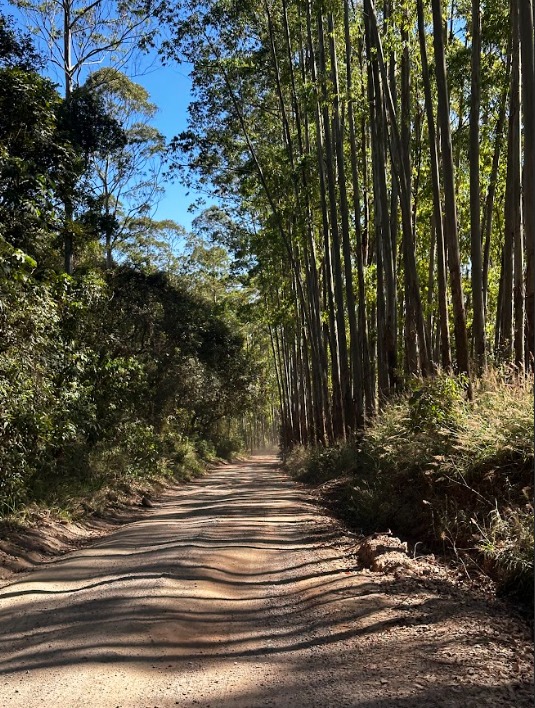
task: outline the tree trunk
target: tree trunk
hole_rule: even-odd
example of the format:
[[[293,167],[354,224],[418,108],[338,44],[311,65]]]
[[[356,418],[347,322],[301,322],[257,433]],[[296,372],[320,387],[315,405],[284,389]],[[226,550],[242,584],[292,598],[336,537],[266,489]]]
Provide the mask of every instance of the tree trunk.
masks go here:
[[[433,315],[434,289],[435,273],[436,230],[433,217],[431,225],[430,242],[428,269],[427,296],[427,329],[430,351],[433,351],[432,345],[433,335]]]
[[[334,93],[333,104],[333,117],[336,154],[336,160],[338,168],[338,188],[340,199],[340,209],[341,219],[345,290],[350,339],[350,349],[349,356],[351,372],[351,399],[346,407],[345,416],[348,432],[352,432],[355,428],[362,428],[364,424],[363,381],[360,352],[356,302],[353,286],[352,253],[350,238],[349,215],[349,208],[347,195],[344,153],[344,134],[340,114],[338,63],[336,51],[333,14],[329,12],[328,19],[329,49],[331,69],[331,79]]]
[[[524,162],[522,191],[523,195],[523,207],[524,237],[526,248],[526,327],[528,362],[532,369],[534,365],[535,345],[535,266],[534,260],[535,238],[535,49],[534,20],[535,8],[532,0],[520,0],[519,5],[520,35],[521,45],[522,89],[523,121],[524,127]]]
[[[352,84],[352,51],[350,31],[349,0],[344,0],[344,14],[346,73],[346,81],[348,97],[348,114],[347,118],[349,129],[353,198],[353,205],[355,229],[358,295],[358,319],[359,355],[361,374],[366,405],[365,406],[367,415],[373,406],[374,395],[373,382],[370,365],[370,357],[367,328],[365,283],[364,254],[362,236],[360,198],[359,189],[358,156],[353,105]]]
[[[460,262],[459,244],[458,239],[454,173],[449,110],[449,101],[446,70],[442,15],[442,5],[441,0],[432,0],[435,64],[437,83],[438,105],[438,118],[442,147],[442,158],[444,178],[445,208],[444,228],[447,247],[448,259],[454,316],[454,326],[457,364],[459,372],[470,376],[470,369],[468,343]]]
[[[335,312],[335,301],[333,272],[331,260],[331,246],[329,216],[327,200],[327,193],[323,139],[324,131],[322,124],[319,87],[312,35],[312,23],[310,3],[307,2],[307,39],[309,55],[310,74],[315,92],[315,99],[314,103],[316,135],[316,152],[320,191],[320,201],[322,224],[322,240],[324,251],[323,271],[324,275],[324,286],[326,293],[326,307],[328,315],[329,325],[327,329],[331,366],[332,396],[330,432],[332,436],[331,442],[344,436],[343,402],[341,384],[341,376],[337,322]],[[324,324],[324,340],[326,327]]]
[[[506,114],[507,99],[509,92],[511,63],[511,59],[509,55],[506,75],[506,79],[500,102],[498,117],[496,124],[492,163],[486,199],[482,225],[482,232],[484,244],[483,263],[483,288],[485,313],[487,310],[488,286],[488,274],[490,262],[490,252],[494,204],[498,175],[499,164]]]
[[[440,190],[440,182],[436,132],[425,36],[425,30],[422,0],[417,0],[418,22],[418,27],[422,68],[422,74],[428,130],[430,157],[430,166],[432,186],[434,222],[436,236],[438,301],[440,336],[441,366],[446,371],[451,371],[451,354],[447,297],[443,220]]]
[[[71,6],[70,2],[63,2],[64,22],[64,69],[65,91],[65,100],[67,111],[70,112],[71,108],[71,96],[73,87],[72,64]],[[69,195],[64,198],[64,267],[65,271],[68,275],[72,275],[74,269],[73,224],[74,211],[71,197]]]
[[[505,228],[501,279],[502,287],[502,295],[500,317],[499,355],[509,362],[512,358],[513,336],[513,290],[514,244],[520,239],[521,223],[521,151],[520,98],[520,67],[518,11],[518,0],[511,0],[512,36],[512,53],[510,99],[509,104],[507,171],[505,199]]]
[[[371,27],[373,34],[373,41],[377,54],[377,62],[381,75],[391,127],[389,143],[399,188],[402,220],[402,249],[403,253],[405,297],[407,310],[406,325],[414,334],[414,338],[418,340],[419,354],[419,360],[422,374],[427,375],[431,373],[427,345],[426,330],[417,271],[414,244],[412,238],[412,223],[410,181],[409,176],[406,172],[400,133],[392,98],[388,85],[387,73],[384,58],[381,39],[379,35],[375,10],[372,0],[366,0],[366,6],[371,22]]]
[[[411,154],[411,88],[409,42],[409,35],[405,25],[401,31],[401,36],[403,47],[401,59],[401,159],[407,182],[406,187],[409,198],[409,202],[412,201]],[[405,328],[405,346],[407,361],[407,369],[410,374],[419,372],[418,345],[427,349],[426,343],[419,342],[416,320],[416,314],[415,310],[418,306],[413,300],[410,291],[411,285],[406,278],[405,294],[407,313]],[[404,231],[403,235],[404,267],[407,259],[404,251],[414,249],[413,211],[409,203],[410,216],[410,236],[408,226],[409,220],[406,216],[407,225],[403,227]],[[404,14],[404,20],[408,23],[405,9]],[[425,374],[426,365],[422,369]]]
[[[335,169],[336,159],[332,144],[331,123],[327,85],[327,74],[323,19],[318,13],[317,21],[320,67],[320,82],[322,94],[322,105],[326,169],[329,209],[331,244],[331,254],[334,285],[335,307],[335,314],[338,333],[338,344],[340,368],[340,382],[342,397],[344,430],[342,437],[345,438],[347,429],[351,428],[353,420],[352,409],[351,382],[348,361],[348,354],[345,319],[344,286],[343,282],[341,256],[341,245],[338,218],[338,209],[336,188],[337,184]]]
[[[379,405],[381,408],[397,384],[396,317],[396,287],[392,257],[388,196],[385,170],[386,162],[386,122],[381,81],[376,57],[372,56],[372,33],[371,22],[368,15],[366,22],[366,38],[368,61],[368,100],[370,108],[370,124],[372,132],[371,140],[374,202],[375,248],[377,267],[377,365]]]
[[[481,33],[480,0],[472,0],[472,33],[471,66],[472,72],[471,83],[470,118],[470,148],[469,152],[470,172],[470,211],[471,233],[471,272],[473,307],[473,321],[472,334],[474,343],[475,365],[477,374],[481,376],[486,364],[485,323],[482,270],[482,251],[480,197],[480,142],[480,108],[481,98],[480,77]]]

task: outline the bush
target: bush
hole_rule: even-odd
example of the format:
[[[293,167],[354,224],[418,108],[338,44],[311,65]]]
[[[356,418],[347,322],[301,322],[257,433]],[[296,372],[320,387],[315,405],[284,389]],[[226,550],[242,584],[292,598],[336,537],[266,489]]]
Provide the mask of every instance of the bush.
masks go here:
[[[453,432],[458,429],[460,419],[459,410],[462,406],[463,398],[463,387],[460,380],[449,376],[441,375],[419,384],[414,390],[408,401],[410,428],[413,433],[428,432],[439,434]]]
[[[238,435],[219,435],[215,437],[214,442],[216,456],[222,459],[230,461],[237,455],[243,452],[244,448],[244,442]]]
[[[231,410],[233,392],[243,406],[251,375],[240,337],[205,302],[188,294],[160,273],[150,275],[127,268],[118,269],[105,280],[95,272],[72,277],[50,273],[34,277],[35,261],[8,247],[4,254],[0,237],[0,494],[0,517],[31,501],[42,501],[116,480],[201,472],[202,463],[218,455],[228,457],[240,450],[240,440],[232,438],[208,441],[213,420],[220,421]]]
[[[195,448],[197,453],[201,459],[207,462],[213,461],[217,456],[215,447],[213,442],[206,440],[200,439],[195,440]]]
[[[285,461],[286,467],[292,476],[309,483],[323,483],[344,474],[352,473],[356,469],[357,461],[357,448],[352,444],[340,444],[332,447],[323,447],[319,446],[310,448],[296,447],[290,451]]]
[[[475,555],[504,588],[532,588],[533,558],[533,509],[527,504],[533,495],[533,406],[532,381],[510,380],[496,372],[491,372],[475,386],[473,401],[467,401],[463,394],[465,381],[442,375],[417,386],[408,394],[391,400],[357,444],[340,445],[327,449],[295,449],[288,455],[287,466],[292,474],[304,480],[317,483],[333,477],[350,474],[345,501],[352,522],[366,532],[389,527],[410,539],[425,541],[430,546]]]
[[[529,502],[522,508],[507,508],[500,512],[497,507],[488,514],[486,521],[480,523],[475,519],[471,520],[477,531],[479,548],[482,552],[487,563],[489,571],[499,575],[503,589],[512,592],[520,598],[530,596],[533,591],[532,575],[533,565],[533,506]]]

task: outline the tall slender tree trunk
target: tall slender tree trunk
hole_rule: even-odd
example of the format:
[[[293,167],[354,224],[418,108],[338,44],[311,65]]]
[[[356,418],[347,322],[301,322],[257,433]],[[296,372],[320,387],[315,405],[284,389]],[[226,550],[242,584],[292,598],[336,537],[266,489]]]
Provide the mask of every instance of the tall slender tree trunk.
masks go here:
[[[436,132],[426,42],[422,0],[417,0],[418,26],[424,92],[428,131],[433,202],[434,223],[436,236],[437,266],[437,281],[440,336],[441,366],[447,371],[451,371],[451,354],[449,328],[449,318],[447,298],[446,266],[445,259],[443,220],[440,189],[440,182]]]
[[[286,406],[287,402],[285,397],[285,393],[283,384],[282,371],[280,363],[280,354],[275,339],[276,335],[272,327],[269,326],[270,341],[275,371],[278,393],[279,408],[280,422],[281,438],[280,442],[283,443],[285,434],[284,432],[287,428],[287,415]],[[282,449],[285,449],[284,444]]]
[[[377,368],[379,399],[379,407],[383,406],[390,393],[397,387],[396,309],[396,285],[395,281],[389,215],[389,205],[386,176],[386,120],[381,79],[377,59],[372,53],[372,31],[370,15],[366,20],[366,39],[368,62],[368,97],[370,109],[370,124],[372,132],[371,142],[374,198],[375,246],[377,268]]]
[[[501,97],[495,133],[491,171],[488,186],[482,225],[482,233],[484,245],[483,262],[483,287],[485,312],[487,312],[488,286],[488,277],[490,261],[490,253],[494,206],[500,158],[506,114],[507,98],[509,94],[511,63],[510,51],[509,53],[505,82]]]
[[[457,218],[453,156],[451,140],[450,117],[442,16],[442,5],[441,0],[432,0],[435,64],[437,83],[438,105],[438,118],[442,147],[443,179],[444,183],[445,203],[444,229],[447,246],[448,260],[454,317],[454,326],[457,364],[459,372],[470,376],[470,365],[460,261],[459,245],[457,227]]]
[[[64,69],[65,91],[65,100],[67,111],[71,112],[71,96],[73,87],[72,64],[72,41],[71,8],[70,2],[63,2],[64,24]],[[68,194],[64,198],[64,266],[65,272],[69,275],[73,274],[74,266],[73,222],[74,214],[74,208],[70,189],[67,189]]]
[[[436,237],[436,230],[433,217],[431,225],[428,271],[427,294],[427,325],[428,339],[430,350],[432,353],[433,331],[434,320],[433,313],[433,305],[435,294],[434,281],[435,283]]]
[[[535,45],[534,24],[535,8],[532,0],[520,0],[519,5],[520,37],[521,45],[522,89],[523,123],[524,127],[524,162],[522,191],[523,197],[523,209],[524,235],[526,250],[526,322],[527,350],[529,358],[529,365],[534,368],[535,344],[535,265],[534,261],[535,239]]]
[[[406,177],[406,187],[409,199],[410,223],[410,236],[409,232],[409,219],[405,217],[407,224],[403,227],[404,231],[403,235],[404,269],[410,256],[405,254],[406,249],[414,251],[413,211],[410,205],[412,198],[411,151],[411,87],[409,41],[408,31],[405,24],[401,31],[401,37],[403,45],[401,60],[401,159]],[[419,369],[418,352],[417,344],[427,350],[427,343],[419,341],[416,310],[418,306],[409,290],[414,287],[406,277],[405,295],[407,311],[405,329],[405,347],[407,359],[407,368],[410,373],[417,373]],[[404,20],[408,25],[408,19],[404,10]],[[425,363],[421,368],[426,374],[426,367]]]
[[[299,152],[300,162],[301,193],[297,197],[299,203],[303,203],[306,236],[304,242],[306,278],[308,297],[310,305],[311,390],[313,391],[314,407],[315,441],[325,445],[328,438],[327,429],[329,413],[328,408],[328,370],[321,326],[321,311],[318,272],[311,205],[309,180],[305,160],[311,154],[308,122],[305,114],[304,121],[300,109],[297,92],[290,32],[288,20],[286,0],[282,0],[282,14],[288,64],[291,82],[291,99],[297,138],[297,148]],[[306,81],[305,55],[301,27],[299,33],[299,55],[302,83]]]
[[[340,368],[340,382],[342,398],[344,429],[342,437],[346,437],[346,431],[351,428],[353,420],[352,409],[351,382],[348,360],[348,353],[345,320],[344,286],[343,282],[341,256],[341,244],[338,220],[337,188],[337,181],[335,169],[336,158],[332,143],[331,122],[327,84],[327,74],[324,25],[322,15],[318,13],[317,22],[320,68],[320,82],[322,94],[322,106],[326,169],[330,225],[332,269],[333,273],[335,304],[335,312],[338,334],[338,344]]]
[[[511,0],[512,48],[511,79],[509,109],[507,168],[505,200],[505,226],[501,280],[502,294],[500,313],[499,355],[507,361],[511,361],[513,344],[513,317],[514,245],[521,237],[521,132],[520,109],[520,60],[518,6],[518,0]]]
[[[362,239],[361,208],[359,187],[358,154],[353,104],[352,63],[352,49],[350,33],[350,23],[349,0],[344,0],[345,59],[346,63],[346,82],[348,97],[348,112],[347,119],[349,130],[353,198],[353,207],[355,227],[356,252],[358,295],[358,354],[360,363],[361,377],[364,392],[366,413],[369,413],[374,398],[372,373],[370,367],[370,357],[367,328],[364,256]]]
[[[396,295],[394,303],[395,310],[392,314],[387,311],[387,328],[391,327],[396,341],[389,344],[399,350],[398,341],[402,341],[405,334],[405,360],[406,368],[411,369],[410,364],[407,368],[407,362],[412,361],[417,362],[417,354],[416,337],[408,337],[408,329],[404,325],[404,318],[399,317],[399,310],[404,308],[398,306],[398,292],[397,288],[398,272],[398,253],[400,198],[398,184],[395,178],[395,167],[393,155],[388,149],[388,122],[385,108],[385,154],[390,156],[390,202],[389,207],[390,239],[389,250],[385,254],[385,264],[389,262],[390,256],[392,263],[392,273],[393,281],[396,285]],[[392,45],[389,49],[388,66],[388,79],[383,78],[382,94],[385,101],[386,82],[388,85],[396,111],[398,110],[397,69],[397,57],[395,49]],[[391,19],[393,10],[394,0],[383,0],[383,31],[386,35],[393,27]],[[397,386],[397,381],[391,376],[392,386]],[[401,367],[396,354],[396,367]],[[397,336],[401,324],[402,332]]]
[[[422,374],[427,375],[431,373],[427,345],[426,329],[421,297],[412,232],[411,193],[409,176],[406,172],[399,128],[394,105],[388,85],[387,71],[385,65],[381,39],[379,34],[376,14],[372,0],[364,0],[370,18],[373,35],[373,42],[377,55],[377,62],[383,84],[386,104],[390,121],[390,139],[389,143],[399,189],[400,197],[402,224],[402,245],[404,272],[405,303],[407,308],[406,321],[406,326],[414,332],[414,336],[418,341],[419,361]]]
[[[480,73],[481,53],[481,31],[480,0],[472,0],[472,16],[471,20],[472,30],[471,65],[472,72],[471,81],[470,120],[470,211],[471,233],[471,272],[473,307],[473,323],[472,332],[474,344],[475,362],[476,371],[481,376],[486,364],[485,321],[482,269],[481,211],[480,198],[480,127],[481,79]]]
[[[345,414],[346,426],[349,432],[353,431],[355,427],[362,428],[364,424],[363,381],[360,353],[356,302],[353,284],[352,251],[350,237],[349,214],[349,206],[347,194],[344,149],[344,134],[340,112],[340,89],[338,73],[338,62],[335,41],[335,34],[333,14],[329,12],[328,19],[329,48],[331,71],[331,79],[334,93],[333,102],[333,117],[336,158],[338,169],[338,188],[340,199],[340,208],[342,232],[342,242],[345,290],[350,339],[349,355],[351,374],[351,400],[347,402]]]
[[[332,435],[331,442],[344,436],[343,401],[341,383],[341,376],[338,327],[335,312],[335,298],[333,272],[331,258],[331,243],[326,180],[325,152],[323,143],[324,129],[322,121],[320,90],[316,65],[315,49],[312,34],[312,20],[310,3],[306,2],[307,40],[311,81],[315,91],[314,110],[316,134],[316,153],[320,192],[320,201],[322,225],[322,238],[324,257],[323,266],[325,298],[329,324],[323,326],[324,338],[328,340],[331,364],[331,371],[332,393],[330,433]],[[324,337],[327,330],[328,336]]]
[[[513,134],[510,141],[514,143],[514,181],[516,189],[514,195],[517,213],[513,235],[513,269],[514,273],[513,292],[514,327],[514,362],[520,373],[525,369],[525,294],[524,271],[524,235],[521,220],[520,200],[521,182],[521,171],[520,98],[520,63],[519,48],[520,38],[519,15],[519,0],[511,0],[512,34],[513,49],[512,66],[514,77],[511,81],[511,92],[510,111],[514,117],[514,128],[509,127]],[[530,208],[534,208],[533,202]],[[509,187],[509,178],[507,184]]]

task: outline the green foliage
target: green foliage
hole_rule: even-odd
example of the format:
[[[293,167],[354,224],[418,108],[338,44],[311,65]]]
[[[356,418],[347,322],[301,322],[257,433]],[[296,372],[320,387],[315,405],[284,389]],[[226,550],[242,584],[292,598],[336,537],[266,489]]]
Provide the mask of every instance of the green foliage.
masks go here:
[[[533,416],[532,381],[516,380],[491,371],[476,388],[473,402],[468,402],[463,395],[464,382],[442,374],[416,389],[418,396],[409,393],[390,402],[357,444],[340,445],[329,449],[295,447],[285,461],[291,473],[302,479],[317,483],[336,477],[346,477],[346,511],[355,524],[366,532],[389,528],[411,539],[423,541],[428,545],[474,555],[482,561],[504,589],[515,587],[524,599],[529,599],[532,586],[533,554]]]
[[[53,275],[38,281],[31,273],[34,261],[5,244],[0,283],[0,331],[3,343],[0,355],[0,514],[8,513],[30,500],[55,498],[61,490],[114,479],[133,479],[198,467],[194,448],[187,445],[188,436],[199,440],[197,452],[206,460],[215,454],[214,444],[200,442],[209,438],[211,425],[247,404],[251,370],[240,339],[213,312],[210,305],[172,284],[162,273],[147,274],[124,268],[110,275],[107,282],[93,272],[74,278]]]
[[[216,457],[216,452],[214,444],[211,441],[200,439],[195,442],[195,448],[200,457],[204,460],[208,462],[213,461]]]
[[[458,409],[462,404],[464,387],[459,379],[447,376],[438,376],[417,384],[409,400],[409,414],[410,428],[413,433],[426,432],[455,431],[459,423]]]
[[[60,129],[64,131],[70,141],[88,160],[89,156],[97,152],[117,152],[125,148],[127,141],[127,136],[120,122],[111,114],[102,97],[97,93],[91,92],[90,88],[84,85],[75,89],[72,93],[68,104],[64,102],[60,115]]]
[[[160,191],[158,181],[164,138],[149,123],[156,110],[145,89],[110,67],[91,73],[85,84],[70,86],[64,101],[53,84],[38,73],[42,65],[29,37],[15,31],[11,22],[0,16],[0,517],[34,502],[60,506],[63,500],[105,489],[108,485],[137,484],[153,476],[185,476],[202,471],[203,463],[220,455],[229,457],[244,446],[237,425],[258,395],[258,368],[246,346],[237,315],[238,285],[229,278],[216,297],[210,297],[210,289],[229,267],[222,248],[197,252],[185,269],[186,258],[178,258],[175,240],[183,240],[185,230],[171,221],[156,222],[148,216]],[[99,4],[89,12],[73,13],[74,76],[81,69],[86,51],[92,59],[134,37],[145,26],[146,8],[137,7],[110,19]],[[52,41],[60,37],[61,7],[21,2],[20,6],[49,30]],[[61,251],[66,235],[75,239],[75,276],[63,275]],[[49,48],[61,58],[62,42]],[[122,267],[114,267],[113,254],[118,254]]]
[[[244,446],[243,439],[237,435],[218,435],[213,438],[213,443],[216,456],[229,461],[244,450]]]
[[[501,511],[496,507],[488,514],[487,518],[479,521],[475,519],[470,520],[477,531],[478,546],[487,562],[488,569],[499,574],[502,584],[506,591],[510,592],[521,598],[531,597],[533,590],[533,555],[534,551],[533,534],[533,506],[527,502],[523,508],[506,508]]]
[[[30,35],[19,31],[15,27],[13,19],[0,14],[0,66],[8,68],[17,68],[27,71],[33,71],[41,67],[43,63],[43,59],[36,51]]]
[[[285,465],[292,476],[309,483],[322,483],[346,474],[351,474],[355,468],[357,457],[357,448],[351,444],[340,444],[332,447],[319,447],[306,448],[302,446],[296,446],[290,450],[285,459]]]
[[[52,190],[58,173],[73,156],[68,146],[58,139],[56,118],[61,102],[51,82],[34,73],[17,68],[0,68],[0,235],[12,245],[25,251],[34,257],[43,255],[47,233],[53,220],[52,207]]]

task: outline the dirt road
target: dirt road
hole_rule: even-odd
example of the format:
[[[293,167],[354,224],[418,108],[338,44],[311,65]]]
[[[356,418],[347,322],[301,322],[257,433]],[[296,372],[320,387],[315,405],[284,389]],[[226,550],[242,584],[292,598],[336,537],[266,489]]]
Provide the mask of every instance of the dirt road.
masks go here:
[[[0,706],[16,708],[48,707],[53,708],[166,708],[173,706],[208,708],[254,708],[264,706],[295,708],[457,706],[531,706],[530,643],[524,629],[496,610],[438,587],[408,586],[398,579],[358,569],[351,553],[355,541],[315,507],[306,492],[287,478],[270,458],[256,458],[250,462],[218,469],[202,479],[168,493],[142,520],[129,524],[98,543],[42,567],[0,590]]]

